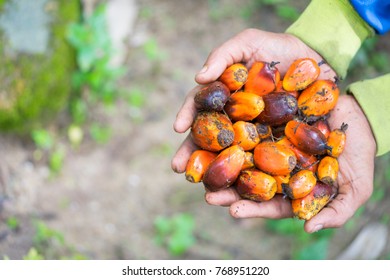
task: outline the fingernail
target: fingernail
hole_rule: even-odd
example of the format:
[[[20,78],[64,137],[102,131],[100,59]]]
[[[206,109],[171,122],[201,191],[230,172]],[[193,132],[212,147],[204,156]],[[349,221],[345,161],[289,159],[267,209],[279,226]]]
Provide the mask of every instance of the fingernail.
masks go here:
[[[208,70],[208,66],[206,64],[198,73],[198,74],[202,74],[206,72]]]
[[[313,230],[313,232],[317,232],[323,229],[323,225],[321,224],[319,224],[315,226]]]

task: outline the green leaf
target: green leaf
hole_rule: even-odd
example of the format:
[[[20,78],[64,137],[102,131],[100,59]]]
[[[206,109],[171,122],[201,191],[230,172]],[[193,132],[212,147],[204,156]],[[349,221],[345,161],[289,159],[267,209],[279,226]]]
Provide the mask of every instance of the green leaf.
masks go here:
[[[176,232],[182,233],[186,234],[184,235],[190,234],[193,232],[195,224],[193,216],[189,214],[183,213],[178,215],[173,218],[173,224]]]
[[[168,247],[169,251],[172,255],[177,256],[181,255],[187,251],[194,243],[195,245],[195,239],[192,235],[181,233],[183,232],[175,232],[169,239],[168,243]]]
[[[158,234],[164,236],[164,235],[168,235],[172,230],[172,224],[170,220],[164,217],[160,216],[158,216],[154,221],[154,225],[156,229]]]
[[[135,107],[140,108],[145,104],[145,96],[143,92],[139,89],[137,88],[135,88],[131,90],[128,95],[128,102],[131,106]]]
[[[58,149],[56,150],[50,154],[49,163],[50,170],[54,173],[58,173],[62,168],[65,156],[65,152],[61,149]]]
[[[19,220],[15,217],[9,217],[8,219],[7,217],[6,223],[9,229],[13,230],[17,229],[20,225]]]
[[[31,135],[34,142],[37,147],[41,149],[48,150],[52,148],[54,141],[52,137],[48,131],[44,129],[36,129],[38,130],[33,130]]]
[[[44,257],[40,254],[38,252],[36,248],[32,247],[28,252],[23,258],[25,260],[44,260]]]
[[[86,72],[91,70],[93,65],[96,58],[96,53],[94,48],[88,47],[87,47],[80,49],[80,50],[77,55],[77,59],[78,65],[83,72]]]
[[[93,139],[98,143],[100,144],[104,144],[108,142],[111,137],[111,131],[110,127],[102,126],[96,123],[95,123],[91,125],[90,130],[90,134]]]
[[[299,16],[300,15],[298,11],[295,7],[287,5],[279,5],[281,6],[277,6],[276,11],[277,15],[282,18],[289,21],[295,21]]]

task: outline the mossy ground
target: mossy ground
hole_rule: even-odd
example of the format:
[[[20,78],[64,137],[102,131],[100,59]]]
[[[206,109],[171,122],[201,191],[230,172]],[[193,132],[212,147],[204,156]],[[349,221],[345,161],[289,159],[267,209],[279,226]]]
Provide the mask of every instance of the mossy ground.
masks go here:
[[[0,73],[0,129],[4,131],[10,131],[23,134],[28,132],[35,127],[46,123],[51,120],[55,119],[59,112],[67,107],[68,101],[72,91],[71,78],[75,68],[74,50],[66,41],[65,36],[68,24],[79,19],[80,11],[80,5],[78,1],[55,1],[48,12],[52,14],[52,22],[50,27],[51,37],[49,49],[48,53],[36,55],[19,54],[15,57],[6,54],[6,46],[0,44],[0,62],[1,66]],[[6,39],[4,35],[0,33],[0,40],[6,44]],[[5,1],[0,1],[0,13],[4,5]]]

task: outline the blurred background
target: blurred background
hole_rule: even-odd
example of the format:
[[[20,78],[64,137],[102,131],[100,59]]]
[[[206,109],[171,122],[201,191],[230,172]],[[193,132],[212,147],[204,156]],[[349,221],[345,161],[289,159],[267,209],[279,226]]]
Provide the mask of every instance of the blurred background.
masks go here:
[[[339,259],[390,259],[389,229],[390,225],[390,154],[376,159],[375,189],[371,198],[343,228],[325,230],[311,235],[304,233],[302,221],[291,219],[274,221],[259,219],[237,220],[229,216],[227,208],[210,206],[204,202],[203,185],[187,183],[183,174],[174,174],[169,162],[185,136],[174,133],[172,125],[187,92],[195,86],[194,75],[201,67],[212,49],[246,28],[252,27],[281,33],[295,20],[308,4],[309,0],[203,0],[199,1],[159,0],[64,1],[57,0],[0,0],[0,156],[0,259]],[[366,41],[353,62],[347,79],[341,82],[342,89],[350,82],[390,72],[390,36],[386,35]]]

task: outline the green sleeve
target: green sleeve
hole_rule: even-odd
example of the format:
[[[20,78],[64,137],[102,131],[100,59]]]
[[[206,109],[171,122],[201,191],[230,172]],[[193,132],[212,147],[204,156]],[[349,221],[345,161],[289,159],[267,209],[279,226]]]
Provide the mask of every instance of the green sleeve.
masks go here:
[[[312,0],[298,20],[289,27],[286,32],[297,37],[320,54],[342,79],[346,76],[348,67],[352,59],[365,39],[375,34],[374,30],[360,17],[347,0]]]
[[[369,122],[377,144],[377,157],[390,151],[390,74],[385,75],[377,78],[356,82],[352,84],[347,88],[347,92],[353,94],[364,112]]]

